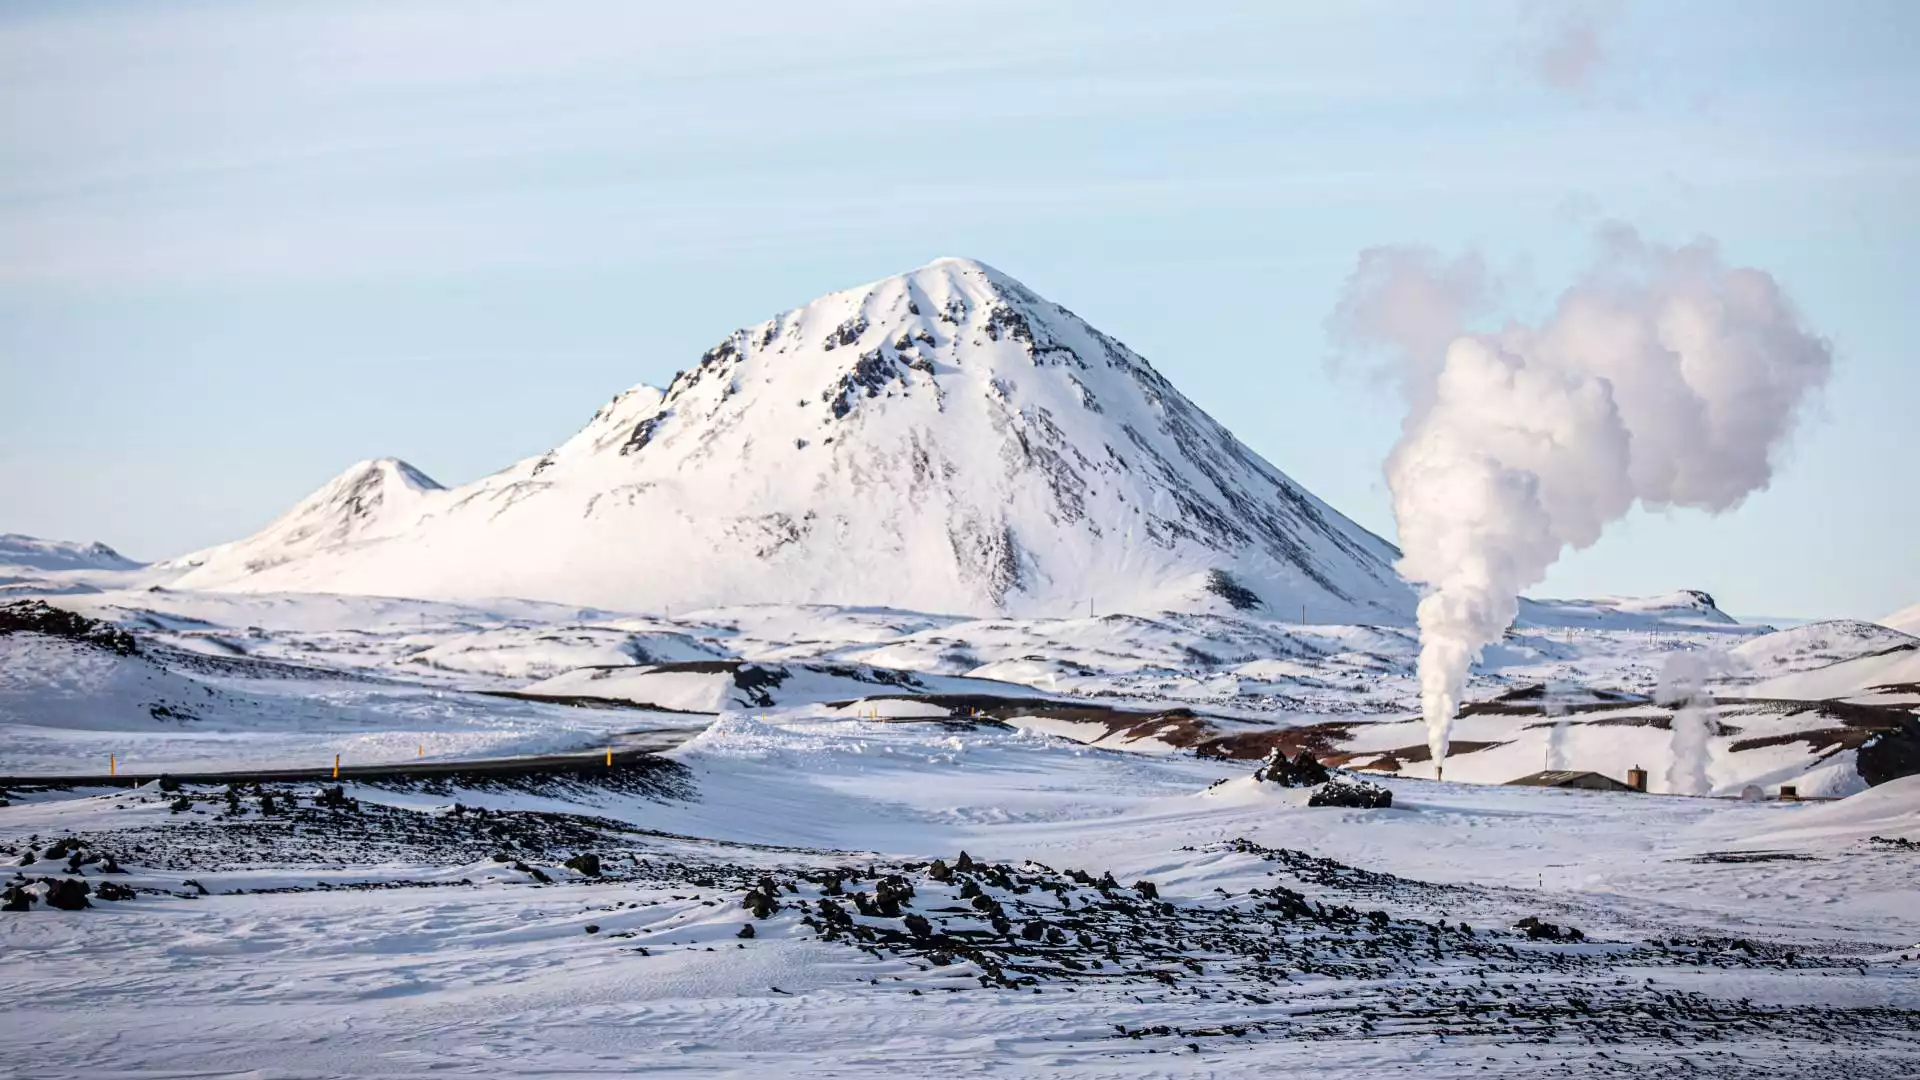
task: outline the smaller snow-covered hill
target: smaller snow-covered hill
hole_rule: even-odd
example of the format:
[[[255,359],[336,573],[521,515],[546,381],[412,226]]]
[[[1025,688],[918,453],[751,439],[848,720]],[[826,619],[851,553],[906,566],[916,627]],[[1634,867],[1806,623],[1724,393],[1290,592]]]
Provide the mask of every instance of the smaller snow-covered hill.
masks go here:
[[[0,533],[0,572],[10,569],[28,569],[44,571],[83,570],[103,570],[118,571],[139,569],[143,564],[125,557],[103,543],[83,543],[44,539],[18,534]]]
[[[1883,704],[1920,704],[1920,640],[1910,642],[1824,666],[1759,682],[1743,691],[1750,696],[1802,700],[1842,699]]]
[[[1809,701],[1842,700],[1878,705],[1920,704],[1920,639],[1878,623],[1853,620],[1829,620],[1786,629],[1747,640],[1728,652],[1734,670],[1720,682],[1723,692],[1740,697]]]
[[[1606,597],[1572,600],[1523,598],[1516,625],[1526,627],[1588,627],[1613,630],[1666,630],[1682,628],[1697,628],[1739,633],[1765,633],[1770,628],[1746,626],[1720,610],[1711,595],[1697,590],[1680,590],[1675,592],[1646,597]]]
[[[1829,620],[1781,630],[1748,639],[1728,650],[1736,679],[1765,680],[1812,670],[1901,647],[1915,645],[1920,640],[1882,625],[1854,620]]]
[[[1880,624],[1911,635],[1920,635],[1920,603],[1885,616],[1878,620]]]
[[[164,576],[142,563],[129,559],[102,543],[83,543],[39,538],[17,534],[0,534],[0,596],[72,594],[133,587]]]
[[[251,575],[324,551],[372,543],[402,534],[429,505],[426,495],[446,490],[440,484],[405,462],[391,457],[359,462],[331,480],[260,531],[247,538],[158,564],[155,568],[189,575],[210,564],[238,568]]]

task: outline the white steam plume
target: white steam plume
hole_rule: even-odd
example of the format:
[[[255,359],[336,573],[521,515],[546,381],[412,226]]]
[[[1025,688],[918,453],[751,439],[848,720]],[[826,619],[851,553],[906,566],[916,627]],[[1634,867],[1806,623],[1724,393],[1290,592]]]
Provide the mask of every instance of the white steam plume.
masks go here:
[[[1544,714],[1555,721],[1549,732],[1544,768],[1548,770],[1566,770],[1571,768],[1571,761],[1568,745],[1571,724],[1569,719],[1570,711],[1566,699],[1571,688],[1567,684],[1550,680],[1544,687]]]
[[[1485,276],[1474,259],[1449,263],[1422,249],[1387,248],[1365,251],[1329,326],[1346,344],[1391,360],[1410,404],[1404,430],[1386,465],[1403,556],[1397,568],[1425,588],[1418,610],[1422,704],[1436,770],[1443,763],[1470,666],[1516,619],[1520,591],[1538,584],[1565,549],[1587,547],[1635,505],[1726,511],[1766,485],[1802,403],[1832,368],[1829,344],[1806,330],[1776,280],[1760,270],[1724,266],[1710,241],[1672,247],[1651,244],[1617,224],[1601,230],[1601,257],[1537,326],[1513,322],[1494,332],[1467,332],[1465,323],[1488,304]]]
[[[1709,739],[1719,731],[1713,708],[1715,701],[1706,684],[1713,677],[1731,669],[1728,657],[1711,651],[1669,653],[1663,662],[1656,702],[1675,709],[1670,724],[1669,762],[1665,777],[1666,790],[1672,794],[1705,795],[1711,793]]]

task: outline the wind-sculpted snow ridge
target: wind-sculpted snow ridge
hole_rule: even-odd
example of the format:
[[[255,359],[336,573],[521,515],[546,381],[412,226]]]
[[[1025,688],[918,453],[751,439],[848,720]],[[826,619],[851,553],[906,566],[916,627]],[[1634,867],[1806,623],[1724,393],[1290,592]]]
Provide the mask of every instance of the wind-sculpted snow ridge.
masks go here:
[[[442,598],[509,596],[636,610],[767,602],[881,605],[936,612],[1060,614],[1088,610],[1250,610],[1327,622],[1406,624],[1414,597],[1389,567],[1398,552],[1317,499],[1239,442],[1129,348],[1001,273],[972,260],[941,259],[915,271],[828,296],[727,336],[662,390],[641,386],[615,397],[563,445],[471,484],[444,490],[398,461],[357,465],[254,537],[180,559],[180,588],[320,591]]]

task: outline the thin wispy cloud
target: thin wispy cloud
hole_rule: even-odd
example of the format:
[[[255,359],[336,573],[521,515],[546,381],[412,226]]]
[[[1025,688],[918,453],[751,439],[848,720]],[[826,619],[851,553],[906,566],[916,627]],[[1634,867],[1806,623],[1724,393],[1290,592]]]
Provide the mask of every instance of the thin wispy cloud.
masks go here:
[[[1581,2],[1530,5],[1523,11],[1523,31],[1516,50],[1529,76],[1552,90],[1583,99],[1592,97],[1603,85],[1609,73],[1618,65],[1618,30],[1626,15],[1620,3],[1603,0],[1585,0]]]

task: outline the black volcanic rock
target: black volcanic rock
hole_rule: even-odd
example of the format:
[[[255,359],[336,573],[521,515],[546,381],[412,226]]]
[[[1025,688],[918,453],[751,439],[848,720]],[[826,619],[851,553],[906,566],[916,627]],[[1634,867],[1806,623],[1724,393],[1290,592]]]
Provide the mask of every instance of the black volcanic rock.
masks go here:
[[[131,655],[139,649],[133,635],[111,624],[61,609],[39,600],[24,600],[0,604],[0,636],[16,633],[31,632],[80,642],[123,655]]]
[[[1308,803],[1309,807],[1339,807],[1365,809],[1379,809],[1390,808],[1392,804],[1392,792],[1381,785],[1340,776],[1320,786],[1311,793]]]
[[[1256,780],[1273,783],[1286,787],[1311,787],[1329,782],[1330,772],[1309,752],[1302,749],[1297,758],[1290,761],[1281,749],[1275,747],[1254,774]]]

